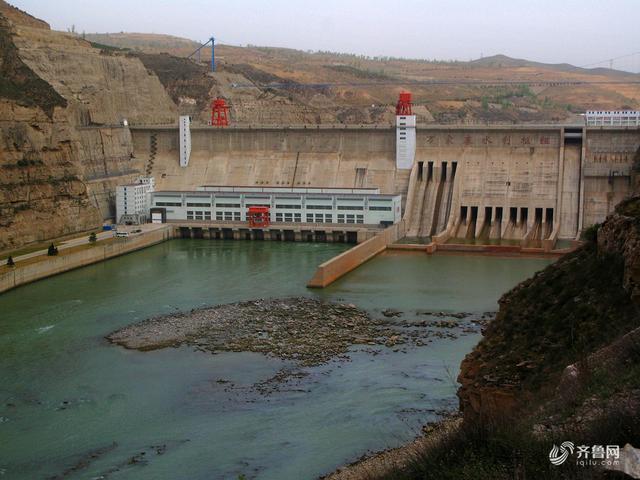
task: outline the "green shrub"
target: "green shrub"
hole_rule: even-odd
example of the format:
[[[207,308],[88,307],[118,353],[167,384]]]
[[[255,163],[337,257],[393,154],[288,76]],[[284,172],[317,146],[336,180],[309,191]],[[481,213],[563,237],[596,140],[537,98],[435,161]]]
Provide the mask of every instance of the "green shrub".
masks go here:
[[[592,225],[586,229],[582,232],[580,237],[582,241],[592,244],[595,244],[597,241],[597,234],[602,224],[597,223],[597,224]]]
[[[622,201],[615,208],[616,213],[622,215],[631,217],[640,218],[640,198],[635,196]]]

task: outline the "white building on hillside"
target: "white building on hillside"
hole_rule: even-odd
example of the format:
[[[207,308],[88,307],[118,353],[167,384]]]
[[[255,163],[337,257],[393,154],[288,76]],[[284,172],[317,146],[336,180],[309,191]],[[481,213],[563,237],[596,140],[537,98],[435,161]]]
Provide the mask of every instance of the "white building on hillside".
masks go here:
[[[154,190],[155,182],[153,177],[139,177],[136,181],[130,184],[122,185],[116,187],[116,223],[121,224],[135,224],[146,223],[150,205],[150,195]]]

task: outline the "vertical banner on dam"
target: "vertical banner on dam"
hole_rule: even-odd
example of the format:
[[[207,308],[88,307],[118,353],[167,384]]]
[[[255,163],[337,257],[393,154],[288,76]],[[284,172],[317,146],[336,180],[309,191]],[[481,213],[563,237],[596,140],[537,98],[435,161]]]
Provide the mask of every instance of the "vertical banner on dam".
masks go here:
[[[191,116],[180,116],[179,123],[179,135],[180,157],[180,167],[186,167],[188,166],[191,153],[191,134],[190,130]]]
[[[416,115],[398,115],[396,118],[396,165],[397,169],[411,169],[414,161],[416,149]]]

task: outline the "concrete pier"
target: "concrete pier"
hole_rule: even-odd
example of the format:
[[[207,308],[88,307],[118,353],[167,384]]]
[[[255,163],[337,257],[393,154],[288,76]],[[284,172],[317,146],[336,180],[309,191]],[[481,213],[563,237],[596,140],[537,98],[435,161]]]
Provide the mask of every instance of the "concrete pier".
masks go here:
[[[324,288],[349,272],[353,270],[385,250],[388,246],[404,236],[405,232],[404,222],[399,223],[391,226],[371,238],[343,253],[320,265],[312,278],[306,286],[313,288]]]
[[[172,230],[175,238],[196,238],[233,240],[311,242],[350,243],[357,244],[367,241],[384,230],[380,227],[351,224],[290,223],[279,222],[263,228],[249,228],[246,222],[204,221],[172,221],[167,223]]]

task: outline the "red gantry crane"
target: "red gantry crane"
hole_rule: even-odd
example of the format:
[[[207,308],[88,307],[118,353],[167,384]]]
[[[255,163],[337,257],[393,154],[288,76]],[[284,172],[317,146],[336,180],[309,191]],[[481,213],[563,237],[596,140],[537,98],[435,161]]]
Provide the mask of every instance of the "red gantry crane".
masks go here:
[[[399,99],[396,106],[396,116],[408,116],[412,115],[412,94],[408,92],[401,92],[399,95]]]
[[[223,98],[218,97],[212,102],[211,125],[218,127],[225,127],[229,125],[229,107],[226,102]]]

